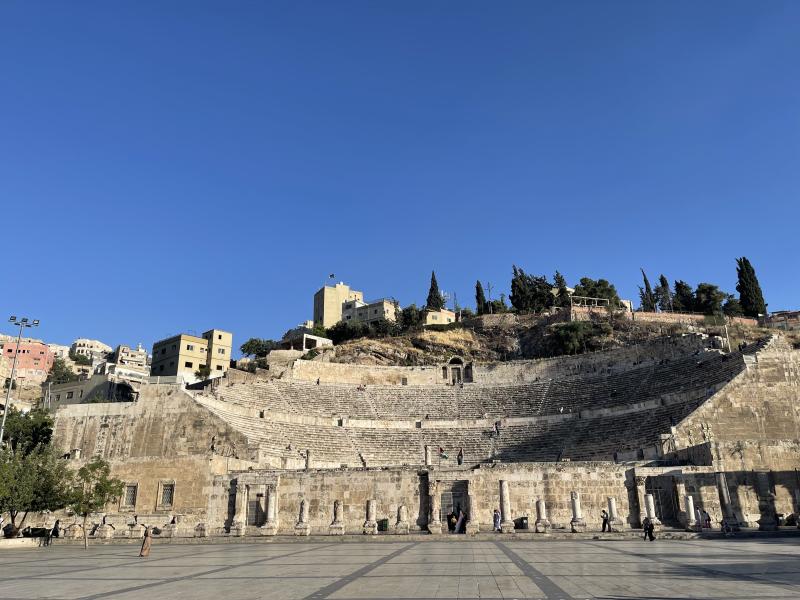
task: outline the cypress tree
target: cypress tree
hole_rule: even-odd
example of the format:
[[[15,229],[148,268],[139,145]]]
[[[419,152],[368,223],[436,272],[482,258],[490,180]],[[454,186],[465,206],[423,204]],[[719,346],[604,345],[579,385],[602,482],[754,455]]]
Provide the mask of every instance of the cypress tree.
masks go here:
[[[659,279],[659,285],[655,288],[659,309],[663,312],[665,312],[673,310],[672,295],[669,283],[666,277],[662,274]]]
[[[554,277],[554,284],[557,289],[556,302],[557,306],[565,307],[570,306],[570,296],[567,287],[566,281],[563,275],[558,271],[556,271]]]
[[[764,299],[762,291],[754,270],[749,260],[745,257],[737,258],[737,271],[738,281],[736,288],[740,295],[740,302],[744,315],[750,317],[758,317],[759,314],[766,315],[767,311],[767,306]]]
[[[641,310],[648,312],[655,312],[656,308],[656,299],[650,283],[643,269],[641,269],[643,278],[644,288],[640,287]]]
[[[444,307],[444,299],[440,292],[434,270],[432,272],[429,292],[426,303],[426,307],[431,310],[438,311]]]
[[[481,283],[478,279],[475,286],[476,302],[476,311],[478,315],[486,314],[487,310],[487,303],[483,288]]]

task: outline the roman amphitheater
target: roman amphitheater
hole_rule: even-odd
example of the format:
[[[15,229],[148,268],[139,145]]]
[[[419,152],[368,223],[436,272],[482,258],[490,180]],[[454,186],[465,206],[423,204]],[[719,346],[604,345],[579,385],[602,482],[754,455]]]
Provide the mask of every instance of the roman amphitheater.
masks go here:
[[[776,528],[777,516],[798,513],[800,481],[796,468],[800,454],[800,352],[776,335],[729,353],[714,349],[707,335],[686,334],[603,352],[551,359],[473,365],[459,357],[428,367],[375,367],[297,359],[256,374],[232,370],[208,387],[188,391],[172,385],[147,385],[136,402],[62,405],[55,414],[55,443],[77,463],[97,454],[110,461],[114,474],[126,482],[126,491],[115,510],[93,517],[92,534],[98,538],[141,536],[141,524],[154,525],[160,537],[189,537],[447,533],[444,516],[459,506],[468,514],[467,535],[492,530],[493,510],[501,509],[503,533],[599,530],[601,509],[610,510],[617,531],[639,528],[646,513],[667,527],[692,528],[698,508],[707,511],[717,529],[722,521],[769,530]],[[82,535],[76,522],[69,533]]]

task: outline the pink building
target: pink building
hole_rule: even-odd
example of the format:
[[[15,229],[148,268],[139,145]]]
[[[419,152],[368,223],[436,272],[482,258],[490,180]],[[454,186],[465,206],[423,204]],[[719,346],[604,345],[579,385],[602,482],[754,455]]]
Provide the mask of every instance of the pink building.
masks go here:
[[[15,377],[21,380],[31,380],[35,382],[41,382],[45,379],[53,364],[54,356],[48,345],[40,342],[24,341],[19,344],[19,353],[17,357],[17,369]],[[17,350],[17,342],[3,342],[0,348],[0,372],[5,377],[10,377],[14,357]]]

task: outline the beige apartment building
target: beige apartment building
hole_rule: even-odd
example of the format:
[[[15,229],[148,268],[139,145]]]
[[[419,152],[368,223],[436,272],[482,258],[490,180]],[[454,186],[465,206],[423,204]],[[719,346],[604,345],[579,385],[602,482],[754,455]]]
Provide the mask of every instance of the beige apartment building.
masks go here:
[[[203,366],[208,365],[211,371],[210,378],[222,376],[228,369],[232,353],[232,333],[216,329],[212,329],[204,333],[199,337],[187,334],[181,334],[154,343],[152,353],[151,376],[181,376],[186,382],[193,382],[197,380],[195,372]]]
[[[325,286],[316,292],[314,296],[314,326],[321,326],[328,328],[341,321],[352,323],[368,323],[381,320],[395,321],[397,317],[395,301],[385,298],[368,302],[364,302],[364,292],[354,290],[344,283],[340,282],[334,286]]]
[[[456,312],[444,308],[438,311],[428,310],[425,311],[425,317],[424,326],[435,325],[445,325],[456,322]]]
[[[110,362],[118,365],[127,369],[138,371],[149,371],[149,367],[147,363],[148,356],[147,351],[142,348],[140,343],[135,350],[125,344],[117,346],[112,355]]]

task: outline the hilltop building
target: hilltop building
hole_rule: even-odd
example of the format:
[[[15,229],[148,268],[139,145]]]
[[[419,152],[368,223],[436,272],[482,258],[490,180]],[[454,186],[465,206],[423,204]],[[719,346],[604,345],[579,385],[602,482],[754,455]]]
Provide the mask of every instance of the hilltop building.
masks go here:
[[[146,349],[145,351],[140,343],[134,351],[130,346],[122,345],[117,346],[110,358],[110,362],[115,364],[122,368],[140,372],[149,373],[148,355]]]
[[[151,376],[166,377],[181,376],[185,382],[195,382],[197,378],[194,373],[203,366],[208,365],[211,371],[211,378],[222,376],[229,368],[232,352],[232,333],[217,329],[213,329],[204,333],[199,337],[188,334],[181,334],[154,343],[152,353]]]
[[[324,286],[315,293],[313,309],[313,326],[328,328],[341,321],[345,321],[349,323],[368,323],[381,320],[395,321],[397,317],[396,312],[396,303],[392,300],[385,298],[368,302],[365,301],[363,292],[352,289],[346,283],[340,282],[333,286]]]
[[[77,355],[82,355],[90,358],[97,357],[103,357],[112,351],[112,347],[98,340],[79,338],[74,341],[70,348],[70,353]]]
[[[425,319],[423,324],[424,326],[437,325],[445,325],[456,322],[456,312],[443,308],[440,310],[436,311],[428,309],[425,310]]]

